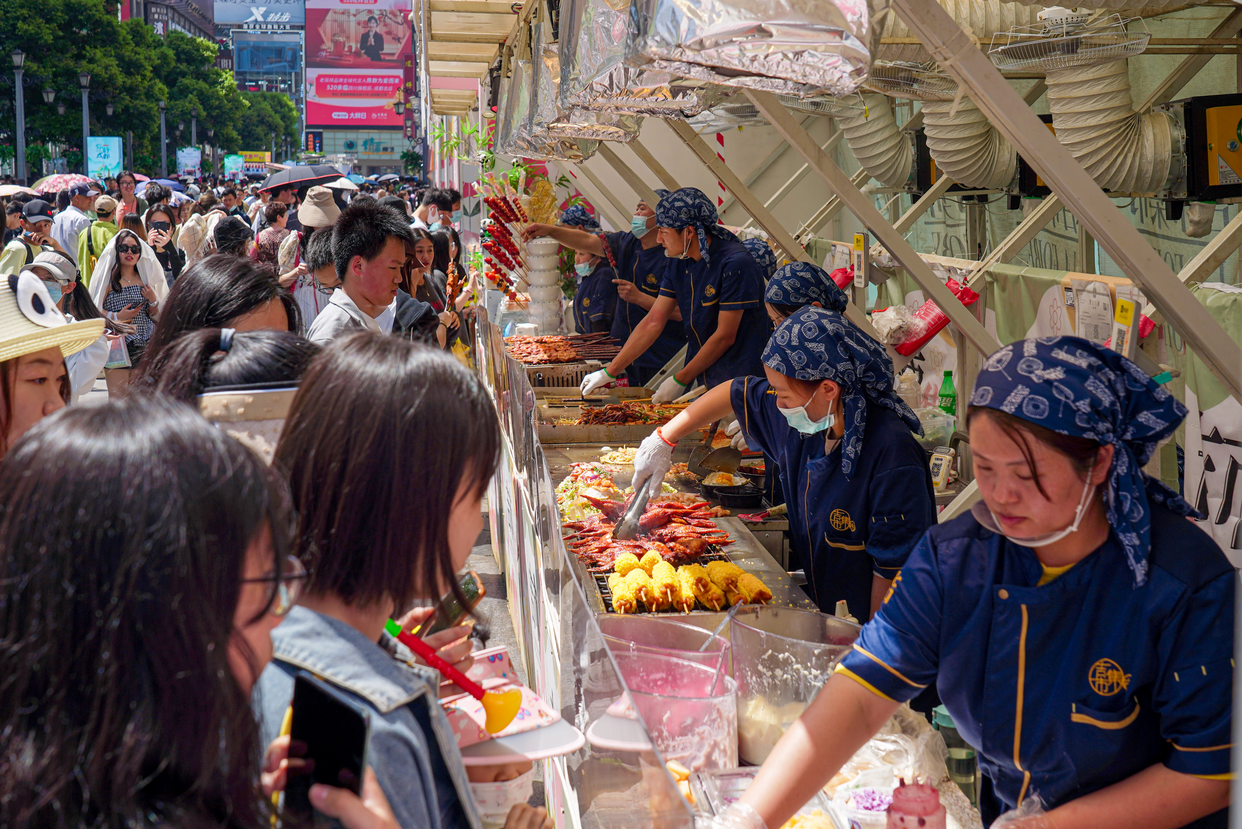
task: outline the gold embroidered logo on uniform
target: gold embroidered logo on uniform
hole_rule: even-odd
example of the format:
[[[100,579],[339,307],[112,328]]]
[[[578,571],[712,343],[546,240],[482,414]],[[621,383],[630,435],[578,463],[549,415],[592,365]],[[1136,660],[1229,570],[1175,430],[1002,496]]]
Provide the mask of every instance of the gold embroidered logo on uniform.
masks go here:
[[[646,277],[646,282],[651,285],[656,285],[657,281],[656,277],[652,274],[648,274]]]
[[[848,531],[853,532],[857,529],[854,522],[846,511],[842,509],[835,509],[830,514],[829,518],[831,527],[838,531]]]
[[[1088,679],[1090,686],[1094,692],[1102,696],[1110,696],[1128,688],[1131,678],[1131,674],[1126,674],[1116,662],[1110,659],[1104,658],[1093,664],[1089,670]]]
[[[716,293],[716,289],[711,284],[705,287],[704,293],[707,298],[713,297]]]
[[[583,306],[585,307],[589,307],[590,303],[590,301],[589,297],[584,297],[583,300]]]

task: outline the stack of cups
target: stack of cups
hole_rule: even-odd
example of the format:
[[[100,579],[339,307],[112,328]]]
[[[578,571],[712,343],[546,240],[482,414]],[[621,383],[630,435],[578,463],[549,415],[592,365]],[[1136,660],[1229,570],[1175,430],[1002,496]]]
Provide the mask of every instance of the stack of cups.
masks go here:
[[[526,245],[526,277],[529,283],[530,302],[528,311],[532,322],[539,326],[541,335],[558,334],[563,323],[562,307],[563,295],[560,287],[559,258],[559,242],[547,237],[530,240]]]

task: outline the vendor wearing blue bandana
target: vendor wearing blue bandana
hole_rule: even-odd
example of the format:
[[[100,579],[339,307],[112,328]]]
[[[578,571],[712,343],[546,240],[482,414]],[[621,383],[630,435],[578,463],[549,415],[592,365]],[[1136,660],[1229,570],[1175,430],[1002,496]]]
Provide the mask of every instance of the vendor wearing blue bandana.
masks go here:
[[[848,304],[848,298],[823,268],[810,263],[798,261],[781,267],[774,273],[765,290],[764,300],[768,315],[774,326],[778,326],[786,319],[804,307],[817,307],[843,314]]]
[[[1187,410],[1129,360],[1082,339],[1066,337],[1015,342],[989,356],[976,382],[967,416],[980,503],[970,513],[931,529],[915,548],[878,613],[809,708],[778,744],[728,820],[734,826],[781,825],[906,701],[934,682],[963,739],[976,748],[984,778],[980,801],[985,824],[1026,829],[1159,829],[1225,827],[1230,774],[1234,572],[1213,540],[1185,518],[1196,513],[1181,497],[1141,471],[1159,443],[1173,434]],[[1038,796],[1047,812],[1024,818],[1002,813]]]
[[[789,512],[791,548],[806,572],[813,599],[823,611],[832,612],[839,600],[846,600],[853,615],[868,619],[918,540],[935,519],[934,498],[926,455],[911,432],[919,429],[919,420],[892,390],[893,365],[882,347],[836,311],[805,308],[783,323],[773,335],[762,356],[766,378],[747,375],[712,389],[644,441],[635,459],[635,487],[651,475],[663,475],[671,461],[671,445],[704,425],[731,414],[737,417],[748,445],[776,461]]]
[[[558,223],[562,226],[577,228],[592,233],[598,234],[601,230],[599,223],[587,211],[582,205],[572,205],[563,212]]]
[[[599,228],[579,225],[581,217],[570,207],[562,217],[559,225],[530,224],[525,232],[527,239],[547,236],[574,250],[605,258],[614,271],[613,283],[618,297],[609,336],[625,343],[656,301],[665,273],[675,262],[666,257],[658,239],[654,221],[655,208],[640,201],[633,217],[631,229],[621,232],[600,233]],[[626,370],[631,386],[643,385],[658,373],[686,344],[686,336],[679,316],[673,315],[664,325],[656,339],[645,352],[636,357]],[[595,373],[604,378],[600,386],[619,377],[619,371],[609,378],[603,371]],[[656,190],[659,196],[667,195],[668,190]]]
[[[748,238],[741,243],[748,250],[759,265],[764,279],[769,280],[778,268],[777,258],[769,244],[760,238]]]
[[[709,388],[761,370],[760,356],[771,329],[762,308],[764,280],[756,260],[729,230],[718,224],[716,209],[702,192],[694,188],[683,188],[663,197],[655,213],[660,242],[674,266],[667,269],[658,299],[608,367],[585,378],[581,387],[583,395],[614,377],[648,349],[676,309],[680,311],[687,338],[687,359],[685,367],[664,381],[652,396],[653,403],[670,402],[681,395],[700,377]]]

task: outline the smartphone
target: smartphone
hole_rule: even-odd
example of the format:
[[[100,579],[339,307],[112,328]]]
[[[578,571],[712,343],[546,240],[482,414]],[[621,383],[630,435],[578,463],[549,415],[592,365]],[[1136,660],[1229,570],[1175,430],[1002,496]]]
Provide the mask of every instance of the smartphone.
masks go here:
[[[165,221],[154,221],[149,224],[149,228],[163,232],[168,232],[171,226],[169,222]]]
[[[486,590],[477,573],[472,570],[462,576],[459,585],[467,601],[464,607],[451,590],[438,601],[435,614],[417,631],[420,638],[459,625],[486,594]]]
[[[300,671],[295,678],[292,706],[291,739],[308,747],[305,756],[315,761],[312,773],[290,776],[285,790],[284,809],[292,815],[308,820],[313,817],[308,791],[315,782],[348,789],[360,795],[364,770],[366,766],[370,724],[370,714],[330,685],[305,671]]]

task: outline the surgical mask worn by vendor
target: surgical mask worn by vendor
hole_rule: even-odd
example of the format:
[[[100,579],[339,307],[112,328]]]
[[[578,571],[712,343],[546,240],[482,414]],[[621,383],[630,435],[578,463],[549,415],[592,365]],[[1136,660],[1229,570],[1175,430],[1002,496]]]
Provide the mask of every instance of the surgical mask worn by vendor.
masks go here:
[[[880,611],[841,662],[836,675],[853,678],[875,693],[900,703],[934,683],[964,740],[979,750],[979,764],[995,796],[981,802],[985,823],[1037,793],[1049,809],[1094,793],[1135,827],[1133,798],[1110,787],[1140,774],[1193,827],[1225,826],[1225,812],[1192,819],[1224,804],[1225,780],[1230,771],[1234,591],[1232,567],[1214,541],[1185,517],[1201,517],[1181,496],[1142,471],[1159,443],[1173,434],[1187,412],[1181,403],[1124,357],[1080,338],[1064,337],[1014,342],[989,357],[976,380],[968,414],[972,437],[985,431],[1000,460],[980,479],[980,492],[995,502],[931,529],[916,546]],[[1103,479],[1096,465],[1084,477],[1050,441],[1060,434],[1100,445],[1096,459],[1112,458]],[[1083,553],[1067,545],[1090,524],[1104,541]],[[1049,492],[1057,492],[1061,522],[1048,515]],[[1060,541],[1056,559],[1044,560],[1050,545]],[[1029,525],[1036,529],[1027,535],[1011,528]]]
[[[835,418],[831,411],[818,421],[812,420],[806,411],[806,405],[810,403],[818,391],[818,388],[802,406],[787,408],[778,407],[779,412],[785,417],[791,427],[795,429],[801,434],[809,436],[831,428],[835,423]]]

